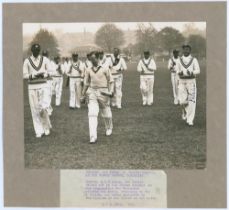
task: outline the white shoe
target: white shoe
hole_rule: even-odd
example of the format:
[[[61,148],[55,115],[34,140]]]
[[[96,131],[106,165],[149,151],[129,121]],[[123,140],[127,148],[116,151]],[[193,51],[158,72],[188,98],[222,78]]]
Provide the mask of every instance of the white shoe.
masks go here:
[[[174,105],[178,105],[178,100],[176,99],[174,99]]]
[[[185,120],[187,119],[187,117],[185,113],[183,111],[182,114],[182,119]]]
[[[112,133],[112,129],[107,129],[106,132],[106,136],[110,136]]]
[[[144,106],[146,106],[146,102],[144,100],[143,105]]]
[[[182,119],[185,120],[187,119],[185,114],[182,114]]]
[[[36,138],[41,138],[42,136],[42,134],[36,134]]]
[[[120,109],[122,108],[121,105],[117,105],[117,108]]]
[[[188,122],[186,123],[190,126],[193,126],[194,125],[193,122]]]
[[[52,114],[52,110],[50,109],[47,110],[49,116],[53,115]]]
[[[96,138],[92,136],[90,139],[90,142],[91,144],[96,142],[97,139]]]
[[[44,132],[47,137],[50,133],[50,130],[48,129],[44,131]]]

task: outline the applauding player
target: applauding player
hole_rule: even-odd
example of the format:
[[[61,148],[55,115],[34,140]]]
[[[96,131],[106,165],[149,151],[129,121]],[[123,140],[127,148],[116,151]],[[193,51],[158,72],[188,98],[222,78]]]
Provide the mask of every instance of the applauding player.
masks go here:
[[[69,83],[70,91],[70,95],[69,106],[71,109],[80,108],[81,106],[80,101],[82,89],[82,84],[81,84],[84,68],[84,64],[78,59],[78,55],[77,53],[73,53],[72,56],[72,64],[66,73],[70,78],[70,85]]]
[[[179,75],[178,96],[179,103],[182,107],[182,119],[186,121],[188,125],[193,126],[194,116],[195,118],[196,102],[197,91],[196,84],[196,77],[200,72],[199,64],[196,58],[192,57],[191,54],[191,46],[189,45],[183,45],[183,55],[179,60],[177,68],[178,75]]]
[[[168,66],[169,71],[170,69],[171,75],[171,79],[173,91],[174,103],[176,106],[178,103],[178,78],[179,80],[177,73],[177,63],[179,60],[179,51],[175,49],[174,51],[173,49],[173,57],[169,59]]]
[[[123,75],[123,71],[127,70],[126,62],[125,62],[124,58],[122,58],[120,54],[120,50],[117,48],[114,49],[114,53],[111,57],[112,66],[111,71],[112,75],[114,79],[114,96],[112,99],[112,106],[116,106],[119,110],[120,109],[123,107],[121,106],[122,100],[122,89]]]
[[[33,44],[31,48],[32,55],[26,59],[25,59],[23,67],[23,75],[24,79],[28,79],[28,84],[29,102],[31,110],[34,128],[37,138],[41,138],[43,134],[48,135],[50,134],[51,125],[48,113],[49,105],[49,99],[48,90],[49,86],[47,82],[48,73],[48,69],[50,69],[50,63],[47,58],[40,55],[40,51],[41,49],[39,44]]]
[[[63,64],[61,64],[59,55],[58,56],[54,58],[54,62],[52,67],[53,69],[53,90],[54,94],[56,97],[55,104],[56,106],[60,106],[61,102],[62,91],[63,85],[63,80],[64,68]]]
[[[156,65],[154,60],[151,56],[150,58],[150,53],[147,49],[145,52],[144,50],[144,58],[140,60],[137,67],[137,71],[140,72],[140,88],[142,96],[143,106],[148,105],[150,105],[149,106],[153,104],[153,98],[154,78],[154,72],[156,69]]]

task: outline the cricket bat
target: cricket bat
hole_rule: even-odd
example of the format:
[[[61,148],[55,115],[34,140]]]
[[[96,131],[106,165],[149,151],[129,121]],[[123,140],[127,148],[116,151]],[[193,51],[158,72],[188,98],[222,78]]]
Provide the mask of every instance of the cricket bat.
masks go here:
[[[100,91],[102,95],[110,97],[114,96],[113,95],[111,92],[107,91]]]

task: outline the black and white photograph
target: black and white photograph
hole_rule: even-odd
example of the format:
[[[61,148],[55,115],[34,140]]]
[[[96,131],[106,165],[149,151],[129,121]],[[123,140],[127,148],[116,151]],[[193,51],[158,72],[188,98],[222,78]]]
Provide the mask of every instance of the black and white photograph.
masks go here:
[[[23,38],[22,61],[24,88],[24,154],[25,168],[34,169],[201,169],[206,169],[206,76],[207,72],[206,65],[206,22],[81,22],[75,23],[22,23]]]

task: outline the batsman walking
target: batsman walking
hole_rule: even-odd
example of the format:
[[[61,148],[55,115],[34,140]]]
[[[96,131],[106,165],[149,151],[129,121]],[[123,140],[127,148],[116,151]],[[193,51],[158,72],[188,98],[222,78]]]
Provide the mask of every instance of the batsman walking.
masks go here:
[[[106,132],[106,135],[109,136],[112,134],[113,125],[112,120],[112,114],[110,106],[110,99],[113,95],[114,89],[114,81],[109,68],[106,68],[99,65],[99,53],[92,53],[91,58],[92,66],[87,69],[85,73],[84,84],[84,88],[83,88],[81,101],[85,101],[87,94],[88,102],[88,109],[89,127],[90,143],[95,143],[97,140],[97,136],[98,116],[100,110],[101,114],[104,120]]]

